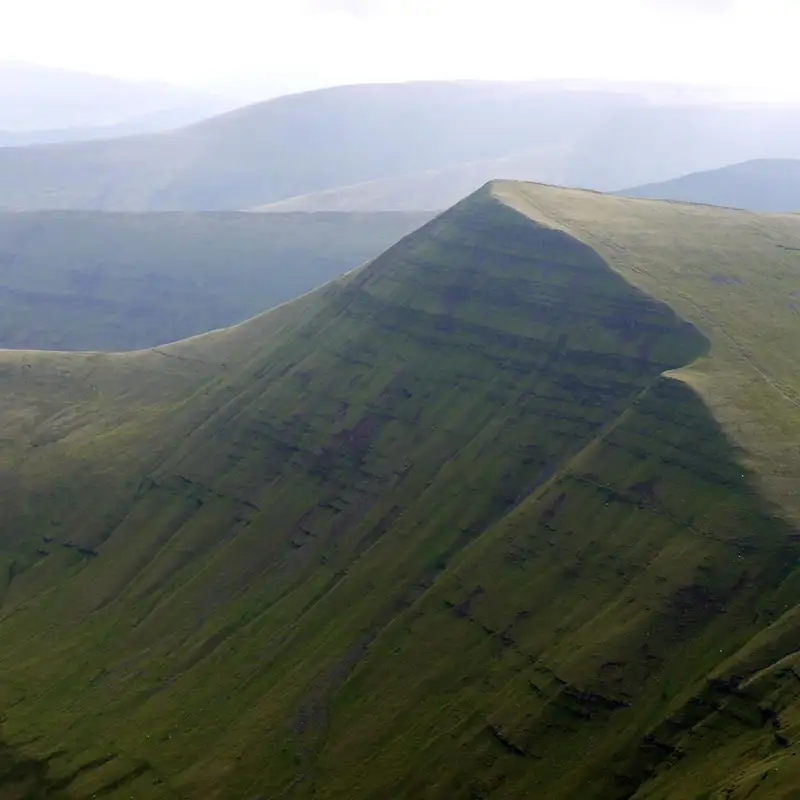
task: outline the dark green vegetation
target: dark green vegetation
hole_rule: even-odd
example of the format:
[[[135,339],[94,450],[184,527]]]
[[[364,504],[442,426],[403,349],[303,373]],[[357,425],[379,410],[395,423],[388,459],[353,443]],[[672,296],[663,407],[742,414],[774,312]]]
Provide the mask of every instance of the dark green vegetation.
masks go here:
[[[360,270],[242,325],[152,351],[121,355],[2,353],[0,519],[6,579],[0,615],[0,694],[8,769],[31,780],[29,797],[44,796],[46,781],[70,798],[577,798],[787,798],[800,777],[798,680],[800,411],[799,318],[793,297],[800,291],[800,220],[501,182],[464,201]]]
[[[683,201],[733,207],[757,211],[780,212],[800,212],[800,161],[784,159],[750,161],[725,167],[720,169],[690,174],[662,183],[650,184],[625,190],[619,193],[628,196]]]
[[[421,83],[342,87],[305,93],[254,105],[172,132],[105,141],[0,149],[0,207],[7,209],[90,209],[126,211],[249,209],[292,198],[295,210],[371,210],[439,208],[492,177],[531,178],[610,191],[758,157],[800,157],[800,109],[778,109],[755,106],[660,104],[634,88],[630,91],[565,90],[532,83],[464,83]],[[311,198],[306,196],[344,187],[345,194]]]
[[[429,215],[418,213],[339,214],[335,213],[259,215],[240,213],[109,214],[96,212],[33,212],[0,215],[0,347],[70,350],[124,350],[150,347],[239,322],[258,312],[300,295],[377,255],[393,243],[428,220]]]

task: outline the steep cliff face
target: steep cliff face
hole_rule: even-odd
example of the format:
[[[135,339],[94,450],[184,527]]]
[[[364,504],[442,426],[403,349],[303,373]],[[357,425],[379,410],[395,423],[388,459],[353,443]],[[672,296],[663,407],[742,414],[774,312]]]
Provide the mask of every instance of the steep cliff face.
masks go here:
[[[2,413],[19,427],[0,453],[7,501],[0,512],[9,575],[0,626],[6,738],[42,760],[74,797],[441,797],[683,797],[735,786],[760,758],[729,755],[718,761],[698,723],[741,746],[787,749],[791,743],[767,677],[751,690],[748,681],[789,652],[792,636],[766,634],[797,601],[794,579],[797,546],[791,526],[759,495],[739,448],[694,388],[666,373],[709,353],[710,339],[564,229],[533,219],[487,189],[460,204],[365,267],[297,302],[239,327],[151,353],[125,357],[52,356],[7,374],[12,391]],[[93,396],[77,396],[89,373],[98,381]],[[42,397],[51,375],[60,389]]]

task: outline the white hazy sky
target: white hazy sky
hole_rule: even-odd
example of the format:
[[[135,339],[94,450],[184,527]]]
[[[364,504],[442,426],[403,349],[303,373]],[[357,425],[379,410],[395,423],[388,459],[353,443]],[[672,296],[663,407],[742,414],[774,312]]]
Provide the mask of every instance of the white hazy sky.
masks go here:
[[[800,0],[0,0],[0,60],[21,60],[139,79],[155,79],[216,88],[265,82],[284,87],[371,81],[449,78],[518,79],[569,77],[656,80],[760,86],[782,92],[794,89],[797,81],[797,32],[800,28]]]

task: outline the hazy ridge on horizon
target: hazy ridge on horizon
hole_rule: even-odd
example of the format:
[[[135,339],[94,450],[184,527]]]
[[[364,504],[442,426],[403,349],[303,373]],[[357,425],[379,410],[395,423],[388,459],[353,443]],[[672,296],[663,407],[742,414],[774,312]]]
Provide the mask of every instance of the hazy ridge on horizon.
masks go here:
[[[172,85],[167,82],[125,80],[109,75],[54,68],[24,62],[0,61],[0,146],[30,136],[34,142],[38,132],[40,140],[59,141],[58,136],[74,138],[83,130],[106,129],[111,136],[115,130],[149,131],[172,125],[176,127],[216,114],[235,105],[235,101],[209,92]]]
[[[9,210],[68,208],[123,211],[198,210],[245,210],[288,201],[293,209],[334,210],[419,210],[445,207],[491,178],[527,179],[606,191],[671,179],[675,176],[757,158],[800,158],[800,107],[721,102],[676,103],[626,91],[578,87],[558,90],[547,82],[411,81],[403,83],[349,85],[285,96],[232,110],[151,136],[60,143],[56,146],[0,148],[0,178],[5,188],[0,207]],[[388,189],[389,202],[371,196],[374,181],[406,182]],[[355,193],[352,200],[332,197],[337,192]],[[318,202],[318,192],[332,194]]]

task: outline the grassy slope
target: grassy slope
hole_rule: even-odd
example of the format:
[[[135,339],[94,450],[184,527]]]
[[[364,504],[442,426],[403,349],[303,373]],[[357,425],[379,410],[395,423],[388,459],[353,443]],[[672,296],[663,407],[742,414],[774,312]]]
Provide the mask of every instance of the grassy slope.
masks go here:
[[[800,162],[786,159],[764,160],[745,162],[713,170],[686,175],[663,183],[649,184],[624,190],[618,193],[626,196],[692,202],[771,212],[800,212]]]
[[[107,214],[95,212],[40,212],[0,215],[0,347],[70,350],[128,350],[154,346],[232,324],[310,290],[373,257],[428,219],[427,214],[283,214],[268,218],[234,213]]]
[[[800,434],[800,367],[793,355],[797,346],[800,311],[800,217],[793,215],[759,215],[716,208],[614,198],[592,193],[534,187],[522,193],[512,187],[511,203],[537,218],[555,221],[599,252],[634,285],[665,302],[712,340],[711,358],[682,371],[679,376],[696,388],[733,439],[746,449],[746,463],[759,475],[767,492],[795,517],[800,519],[800,465],[797,459],[797,441]]]
[[[800,285],[794,251],[800,220],[611,198],[532,185],[500,184],[469,199],[362,270],[248,323],[155,351],[121,356],[3,353],[2,541],[8,576],[0,624],[4,736],[27,756],[47,764],[49,777],[68,776],[70,796],[151,797],[670,797],[771,797],[794,785],[793,744],[800,715],[792,690],[797,586],[793,497],[759,459],[777,423],[790,425],[798,372],[789,354],[800,329],[786,303]]]

